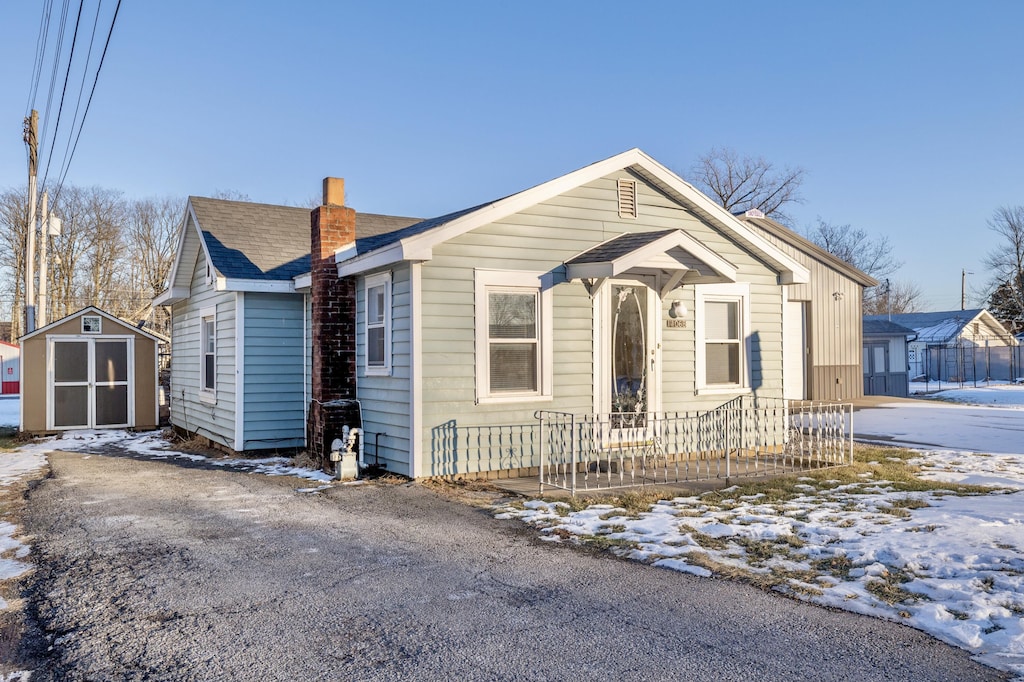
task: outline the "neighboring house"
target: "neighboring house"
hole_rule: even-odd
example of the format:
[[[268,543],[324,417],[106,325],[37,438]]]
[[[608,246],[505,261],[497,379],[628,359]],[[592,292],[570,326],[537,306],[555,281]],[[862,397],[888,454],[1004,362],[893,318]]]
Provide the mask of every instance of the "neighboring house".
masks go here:
[[[18,394],[20,391],[20,346],[2,341],[0,341],[0,394]]]
[[[152,429],[158,425],[157,368],[159,338],[95,307],[90,306],[20,337],[24,378],[21,388],[21,431],[32,434],[51,433],[64,430],[88,428],[127,428]]]
[[[537,467],[537,411],[608,416],[607,429],[617,430],[649,413],[696,413],[745,399],[782,400],[790,371],[799,375],[793,385],[837,384],[844,400],[861,394],[860,352],[833,356],[812,365],[785,362],[806,354],[815,319],[834,325],[811,336],[848,336],[860,344],[860,326],[818,308],[859,304],[862,287],[874,281],[858,272],[842,272],[843,282],[821,273],[824,298],[807,289],[816,272],[842,271],[835,260],[734,216],[646,154],[634,149],[510,196],[428,220],[365,215],[345,206],[343,180],[324,180],[324,204],[313,211],[192,198],[169,289],[157,302],[173,304],[172,424],[241,450],[304,444],[320,462],[345,425],[362,427],[366,453],[397,473],[417,477]],[[798,300],[803,324],[786,323]],[[260,313],[271,300],[279,306],[273,316]]]
[[[169,287],[153,304],[171,306],[170,421],[175,427],[236,451],[301,447],[305,445],[306,413],[309,403],[310,372],[308,296],[295,286],[294,277],[310,271],[310,209],[195,197],[190,197],[185,211],[184,226],[168,280]],[[359,234],[371,234],[408,225],[416,220],[362,214],[359,218]]]
[[[909,367],[908,340],[916,337],[916,333],[911,329],[885,319],[864,319],[863,324],[863,370],[864,394],[903,397],[909,397]]]
[[[746,223],[756,228],[770,241],[807,268],[810,274],[810,281],[785,288],[784,322],[787,339],[803,339],[787,345],[785,381],[785,397],[791,399],[828,400],[850,400],[863,395],[861,358],[862,344],[861,333],[863,289],[877,285],[878,281],[805,238],[764,215],[761,211],[751,210],[739,217]]]
[[[866,316],[865,321],[888,320],[913,330],[917,336],[908,343],[908,363],[911,380],[949,381],[958,382],[991,379],[1012,380],[1016,375],[1019,361],[1013,353],[1018,341],[985,309],[965,310]]]

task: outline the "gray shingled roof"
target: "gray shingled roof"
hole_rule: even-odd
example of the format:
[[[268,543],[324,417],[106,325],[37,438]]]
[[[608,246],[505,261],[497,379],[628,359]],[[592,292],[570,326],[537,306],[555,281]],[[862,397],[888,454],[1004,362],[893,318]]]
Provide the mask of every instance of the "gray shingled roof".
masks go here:
[[[310,209],[198,197],[189,197],[215,269],[224,277],[240,279],[271,280],[287,280],[310,270]],[[357,241],[402,229],[421,220],[414,218],[356,213],[356,231]]]
[[[613,261],[678,230],[670,229],[659,231],[623,234],[580,254],[569,260],[566,264],[600,263]]]
[[[984,309],[893,314],[890,319],[896,323],[913,329],[918,335],[918,340],[930,343],[945,343],[957,337],[966,325],[982,313]],[[864,317],[865,322],[876,320],[889,319],[888,315],[874,315]]]
[[[863,322],[863,335],[893,335],[897,336],[902,335],[906,336],[915,334],[914,330],[886,319],[869,319],[866,317]]]

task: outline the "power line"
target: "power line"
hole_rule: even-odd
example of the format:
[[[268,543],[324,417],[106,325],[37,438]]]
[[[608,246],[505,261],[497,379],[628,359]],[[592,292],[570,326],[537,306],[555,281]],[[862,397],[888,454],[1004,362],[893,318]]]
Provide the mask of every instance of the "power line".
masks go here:
[[[43,187],[45,189],[50,163],[53,157],[52,150],[56,143],[60,127],[65,97],[67,93],[67,87],[73,62],[78,33],[84,1],[80,0],[74,31],[72,37],[63,87],[53,134],[53,140],[50,146],[48,155],[46,168],[43,175]]]
[[[67,159],[67,162],[60,176],[54,195],[54,202],[56,203],[77,147],[84,124],[88,114],[98,81],[99,76],[102,69],[113,32],[115,27],[121,4],[121,0],[118,0],[104,46],[100,61],[97,67],[94,80],[86,106],[82,116],[71,152]]]
[[[34,107],[40,81],[41,81],[43,65],[45,61],[45,55],[52,4],[52,0],[46,0],[41,15],[39,30],[37,37],[37,42],[35,58],[30,85],[28,102],[26,106],[26,117]]]
[[[99,22],[100,11],[102,6],[102,0],[97,5],[92,30],[90,36],[89,48],[86,52],[86,60],[82,72],[82,80],[78,90],[78,96],[74,114],[72,118],[72,131],[74,128],[74,122],[77,121],[83,95],[94,43]],[[65,173],[69,162],[69,153],[71,142],[71,135],[69,134],[65,148],[64,155],[61,164],[61,173]],[[63,181],[62,177],[55,194],[55,203]]]

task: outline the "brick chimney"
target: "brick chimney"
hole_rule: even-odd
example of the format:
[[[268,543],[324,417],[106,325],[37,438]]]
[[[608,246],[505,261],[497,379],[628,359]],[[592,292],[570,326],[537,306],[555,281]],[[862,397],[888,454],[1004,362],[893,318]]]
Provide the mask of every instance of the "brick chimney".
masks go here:
[[[341,437],[342,426],[360,427],[358,406],[356,402],[355,323],[355,278],[338,278],[335,261],[335,251],[355,243],[356,211],[344,205],[344,179],[327,177],[323,181],[323,205],[311,211],[311,289],[312,365],[311,372],[312,396],[307,425],[307,441],[311,457],[327,469],[330,441]]]

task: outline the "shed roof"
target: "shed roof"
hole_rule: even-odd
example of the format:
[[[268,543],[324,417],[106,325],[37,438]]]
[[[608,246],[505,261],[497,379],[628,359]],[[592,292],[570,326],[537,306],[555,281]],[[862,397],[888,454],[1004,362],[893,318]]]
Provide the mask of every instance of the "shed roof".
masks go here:
[[[156,342],[160,342],[161,338],[150,331],[93,306],[86,307],[50,323],[20,337],[22,343],[30,339],[43,334],[60,325],[70,320],[87,314],[98,315],[125,329],[149,338]]]
[[[978,320],[993,328],[999,336],[1009,338],[1009,334],[998,320],[993,317],[986,309],[970,309],[966,310],[906,313],[886,315],[865,316],[864,321],[890,319],[894,322],[913,329],[918,335],[917,341],[932,344],[944,344],[955,340],[968,324]]]
[[[887,319],[871,319],[865,318],[863,322],[863,334],[874,336],[906,336],[915,334],[914,330]]]

